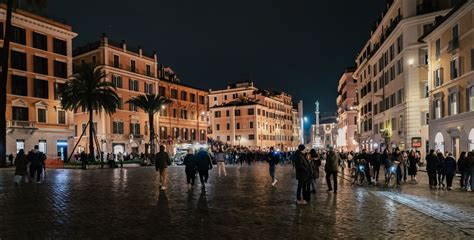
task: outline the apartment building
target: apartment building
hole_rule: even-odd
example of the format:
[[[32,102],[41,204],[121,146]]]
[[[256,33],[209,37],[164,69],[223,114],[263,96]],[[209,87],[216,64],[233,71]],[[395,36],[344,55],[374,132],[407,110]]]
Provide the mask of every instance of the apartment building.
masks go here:
[[[212,139],[233,145],[253,147],[262,149],[273,147],[282,150],[290,150],[295,149],[297,141],[294,141],[294,130],[295,126],[298,122],[293,121],[294,115],[292,99],[291,95],[285,93],[259,89],[254,86],[253,82],[242,82],[230,85],[226,89],[218,90],[210,90],[209,95],[210,135]]]
[[[71,26],[52,19],[19,9],[13,11],[12,20],[13,29],[12,31],[9,72],[7,82],[7,109],[6,113],[7,125],[7,154],[15,154],[21,149],[28,151],[33,149],[34,145],[39,145],[39,150],[47,155],[48,159],[65,159],[72,149],[74,141],[74,122],[73,113],[62,109],[59,100],[59,91],[72,73],[72,40],[77,34],[73,32]],[[0,4],[0,42],[3,46],[6,13],[6,4]]]
[[[428,123],[429,109],[428,90],[427,45],[419,42],[418,38],[431,29],[435,20],[436,16],[447,13],[455,1],[445,0],[392,0],[387,2],[387,8],[375,25],[371,32],[371,36],[356,59],[357,68],[354,75],[358,82],[358,121],[359,133],[358,137],[361,148],[372,150],[379,147],[388,148],[398,147],[402,150],[414,148],[424,154],[428,144]]]
[[[102,111],[94,116],[94,123],[100,148],[103,152],[124,153],[146,153],[149,149],[149,123],[148,115],[136,106],[126,102],[133,97],[145,94],[159,94],[173,100],[172,104],[165,107],[155,117],[155,136],[160,143],[165,143],[170,146],[170,152],[176,144],[198,141],[206,142],[206,120],[204,112],[206,108],[206,91],[197,89],[180,83],[179,79],[171,68],[159,66],[156,52],[146,53],[141,47],[135,48],[127,45],[124,41],[116,42],[109,39],[104,34],[99,41],[93,42],[77,48],[74,52],[74,64],[80,64],[84,62],[93,63],[104,68],[106,80],[112,82],[117,89],[121,102],[116,112],[110,116]],[[88,150],[89,139],[84,137],[79,141],[79,138],[88,122],[88,113],[78,111],[75,115],[76,124],[75,129],[76,142],[79,142],[77,151]],[[83,135],[87,136],[88,132]]]
[[[421,39],[428,44],[429,59],[428,72],[431,115],[429,119],[429,141],[431,149],[452,152],[457,158],[461,151],[474,151],[474,33],[473,29],[474,13],[474,1],[470,0],[462,1],[446,15],[437,19],[433,29]]]
[[[337,121],[338,129],[338,135],[336,143],[339,149],[346,151],[358,151],[357,133],[357,118],[358,114],[357,109],[357,80],[353,78],[353,73],[355,69],[349,67],[342,75],[339,81],[338,90],[338,96],[336,101],[338,109],[338,117]]]

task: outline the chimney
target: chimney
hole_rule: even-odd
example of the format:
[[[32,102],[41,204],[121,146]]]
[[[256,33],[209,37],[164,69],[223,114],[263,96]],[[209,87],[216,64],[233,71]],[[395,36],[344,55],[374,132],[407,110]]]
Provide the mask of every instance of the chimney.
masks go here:
[[[107,33],[102,33],[101,38],[101,42],[102,44],[107,45],[108,43],[108,38],[106,34]]]
[[[125,40],[122,40],[122,47],[124,52],[127,52],[127,48]]]
[[[142,57],[143,55],[142,47],[139,45],[138,46],[139,52],[139,56]]]

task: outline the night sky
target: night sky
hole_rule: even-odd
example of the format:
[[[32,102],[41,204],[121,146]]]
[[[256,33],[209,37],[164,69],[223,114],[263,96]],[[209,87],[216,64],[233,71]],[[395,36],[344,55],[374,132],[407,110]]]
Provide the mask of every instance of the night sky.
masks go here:
[[[345,69],[354,65],[355,56],[367,40],[374,21],[378,19],[385,6],[385,0],[366,0],[362,1],[346,0],[168,0],[85,0],[78,1],[67,0],[48,0],[47,11],[53,16],[67,21],[79,35],[74,42],[76,46],[99,39],[101,33],[106,32],[109,37],[117,41],[126,40],[128,44],[141,45],[146,52],[157,51],[160,63],[172,67],[178,74],[182,82],[206,89],[224,88],[230,83],[246,80],[254,81],[257,87],[292,93],[294,101],[302,99],[305,105],[305,115],[313,119],[314,101],[318,99],[321,104],[321,112],[336,112],[337,82]]]

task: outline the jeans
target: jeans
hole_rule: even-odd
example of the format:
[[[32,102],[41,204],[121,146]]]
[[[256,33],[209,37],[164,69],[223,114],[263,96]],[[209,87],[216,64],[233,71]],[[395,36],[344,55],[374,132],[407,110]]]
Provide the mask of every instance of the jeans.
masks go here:
[[[334,186],[334,192],[338,191],[337,190],[337,172],[326,172],[326,178],[327,186],[329,191],[333,189],[331,185],[331,181],[330,180],[332,174]]]
[[[269,168],[269,172],[271,177],[274,182],[276,178],[275,177],[275,166],[270,166]]]
[[[308,203],[310,200],[310,181],[306,180],[298,180],[298,183],[296,196],[297,200],[305,199]]]
[[[450,187],[452,187],[453,177],[454,179],[454,174],[446,174],[447,185],[448,189]]]
[[[444,182],[446,175],[443,173],[438,172],[438,184],[441,185],[443,184],[444,186]]]
[[[195,182],[196,175],[195,172],[186,172],[187,182],[187,184],[192,184],[190,185],[194,186]]]
[[[429,170],[428,173],[429,183],[430,187],[436,187],[438,185],[437,182],[436,171],[434,170]]]
[[[200,181],[202,186],[204,187],[205,185],[205,183],[207,183],[209,177],[209,173],[206,169],[205,171],[199,171]]]
[[[33,181],[33,179],[35,175],[36,172],[36,181],[39,182],[40,182],[41,178],[41,175],[43,170],[43,166],[41,165],[33,165],[35,166],[30,166],[30,177]]]

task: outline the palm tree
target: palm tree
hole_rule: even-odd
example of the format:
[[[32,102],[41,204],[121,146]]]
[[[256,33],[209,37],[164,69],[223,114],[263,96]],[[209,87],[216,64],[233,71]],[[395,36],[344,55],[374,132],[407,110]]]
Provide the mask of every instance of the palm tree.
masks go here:
[[[106,75],[101,67],[97,67],[92,64],[84,63],[77,67],[77,71],[67,83],[61,95],[61,104],[64,109],[76,111],[81,108],[89,113],[89,149],[90,159],[94,159],[94,144],[93,115],[94,111],[98,112],[101,110],[105,111],[109,115],[115,112],[116,109],[120,102],[119,96],[117,95],[115,86],[110,82],[103,81]]]
[[[12,18],[12,14],[14,7],[15,0],[7,0],[6,16],[5,25],[5,33],[3,41],[3,47],[0,53],[0,112],[5,113],[6,111],[6,99],[7,93],[6,93],[8,73],[8,62],[10,50],[10,44],[12,32],[12,26],[11,22]],[[4,117],[0,117],[0,167],[6,167],[6,115],[2,116]],[[36,7],[44,7],[47,0],[24,0],[25,4]]]
[[[165,97],[154,94],[149,94],[145,95],[141,95],[134,97],[127,101],[128,104],[133,104],[144,111],[144,112],[148,114],[149,118],[150,132],[150,146],[151,144],[150,154],[154,154],[155,152],[154,135],[155,137],[154,124],[154,116],[161,108],[167,104],[171,103],[171,101]]]

